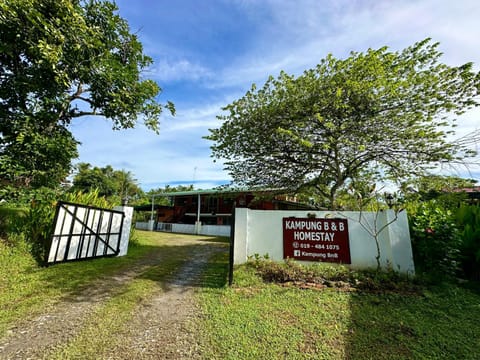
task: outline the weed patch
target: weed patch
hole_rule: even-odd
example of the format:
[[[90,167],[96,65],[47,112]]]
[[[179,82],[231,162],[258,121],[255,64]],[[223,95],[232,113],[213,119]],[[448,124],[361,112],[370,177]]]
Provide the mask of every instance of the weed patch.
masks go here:
[[[318,289],[327,288],[336,288],[349,291],[389,292],[412,293],[416,293],[420,290],[420,286],[416,281],[398,273],[392,271],[388,272],[366,271],[355,271],[340,265],[320,264],[304,266],[292,260],[288,260],[282,263],[265,260],[256,259],[243,266],[254,269],[255,273],[265,282],[270,283],[279,283],[285,286],[294,286],[305,289],[306,288]]]

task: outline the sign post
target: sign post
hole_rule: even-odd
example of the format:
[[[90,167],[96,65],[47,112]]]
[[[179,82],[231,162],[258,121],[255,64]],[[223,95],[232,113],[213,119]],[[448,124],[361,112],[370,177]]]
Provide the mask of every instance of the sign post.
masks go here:
[[[348,223],[347,219],[328,219],[306,218],[283,218],[283,245],[284,259],[289,258],[297,260],[308,261],[333,262],[347,264],[351,264],[348,230]]]

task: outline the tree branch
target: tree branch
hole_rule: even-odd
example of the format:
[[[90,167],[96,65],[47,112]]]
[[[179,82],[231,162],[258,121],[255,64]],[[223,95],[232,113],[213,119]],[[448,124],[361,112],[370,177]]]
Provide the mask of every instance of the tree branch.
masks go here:
[[[105,116],[105,114],[101,112],[91,111],[82,111],[78,112],[75,112],[71,114],[72,117],[76,117],[87,116],[87,115],[92,116]]]

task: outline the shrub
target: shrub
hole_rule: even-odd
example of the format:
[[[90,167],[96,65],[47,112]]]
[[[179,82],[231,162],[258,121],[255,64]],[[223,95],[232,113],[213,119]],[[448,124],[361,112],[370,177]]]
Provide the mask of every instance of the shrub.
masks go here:
[[[462,269],[466,276],[480,281],[480,207],[471,205],[462,204],[455,213],[455,217],[459,228],[462,241],[460,248],[460,258]]]
[[[99,196],[99,191],[96,189],[92,191],[87,193],[80,191],[73,193],[66,193],[62,195],[61,199],[64,201],[73,203],[78,204],[93,206],[106,209],[110,209],[114,207],[111,202],[107,200],[104,196]]]
[[[431,200],[410,207],[410,229],[414,259],[417,271],[432,275],[432,279],[440,279],[453,276],[458,269],[460,256],[461,237],[455,222],[454,216],[450,210],[447,210],[435,200]]]
[[[267,260],[256,261],[254,265],[258,274],[260,274],[263,280],[267,282],[283,283],[293,281],[298,281],[315,282],[316,275],[312,269],[303,266],[293,260],[287,259],[285,263],[281,263]]]
[[[30,206],[24,219],[23,228],[23,232],[27,241],[31,247],[32,254],[36,261],[41,264],[45,258],[52,231],[54,215],[58,196],[59,196],[58,192],[54,190],[46,188],[41,188],[34,193],[30,202]]]
[[[345,290],[350,290],[355,289],[370,292],[406,292],[410,293],[419,291],[418,281],[410,278],[406,275],[401,274],[392,270],[385,271],[369,270],[352,270],[346,266],[335,264],[322,263],[307,265],[303,265],[289,258],[284,262],[278,262],[256,258],[252,258],[247,264],[255,269],[256,274],[266,283],[292,283],[298,286],[308,285],[318,288],[328,287],[341,288]]]
[[[105,208],[112,208],[111,204],[104,198],[98,196],[98,191],[94,191],[89,193],[81,193],[83,192],[63,194],[59,191],[46,188],[41,188],[33,193],[30,203],[30,206],[23,220],[22,229],[26,239],[30,243],[32,254],[38,263],[43,264],[45,257],[46,257],[53,229],[53,222],[58,199],[79,204],[94,206]]]
[[[23,208],[8,206],[4,205],[0,207],[0,238],[3,242],[9,246],[16,246],[21,239],[21,225],[22,219],[25,215],[27,210]]]

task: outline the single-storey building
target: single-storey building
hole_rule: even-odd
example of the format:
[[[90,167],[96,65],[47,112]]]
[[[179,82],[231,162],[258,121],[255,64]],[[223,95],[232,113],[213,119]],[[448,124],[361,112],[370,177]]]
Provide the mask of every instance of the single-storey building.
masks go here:
[[[246,208],[258,210],[308,210],[313,208],[306,204],[299,203],[296,197],[290,195],[282,194],[278,191],[269,190],[257,191],[230,189],[211,189],[209,190],[195,190],[179,192],[172,192],[160,193],[152,196],[152,204],[134,208],[138,211],[150,211],[150,221],[154,223],[149,226],[154,229],[171,231],[172,226],[168,224],[203,225],[230,226],[232,222],[232,214],[235,208]],[[161,197],[169,199],[169,205],[160,205],[154,203]]]

